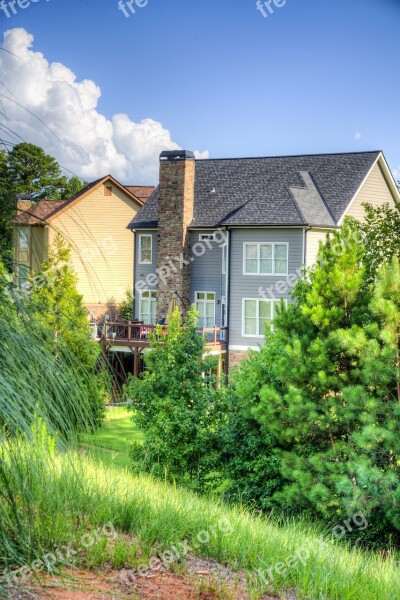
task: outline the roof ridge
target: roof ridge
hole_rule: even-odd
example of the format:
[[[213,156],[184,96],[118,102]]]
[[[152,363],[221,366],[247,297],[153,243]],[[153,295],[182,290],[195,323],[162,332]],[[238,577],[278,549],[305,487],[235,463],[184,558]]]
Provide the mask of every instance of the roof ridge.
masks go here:
[[[285,155],[254,156],[242,157],[227,157],[200,159],[196,159],[197,163],[216,161],[255,160],[273,159],[280,158],[289,158],[312,157],[343,156],[358,155],[375,154],[379,154],[384,152],[381,150],[371,150],[369,151],[352,152],[320,153],[301,154]]]

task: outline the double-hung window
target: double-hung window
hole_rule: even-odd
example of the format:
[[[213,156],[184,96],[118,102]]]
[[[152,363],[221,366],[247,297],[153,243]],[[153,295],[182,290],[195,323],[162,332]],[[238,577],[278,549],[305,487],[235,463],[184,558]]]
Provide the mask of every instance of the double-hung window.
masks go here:
[[[152,264],[152,234],[139,234],[139,264]]]
[[[18,230],[18,249],[24,251],[30,250],[29,249],[29,243],[30,233],[29,228],[25,227],[19,227]]]
[[[142,290],[140,298],[140,309],[139,313],[140,321],[144,321],[144,324],[149,324],[153,325],[156,324],[157,295],[157,292],[154,290]]]
[[[248,299],[243,299],[243,318],[242,333],[244,337],[264,337],[266,329],[271,329],[275,313],[276,307],[280,305],[280,300]]]
[[[288,243],[245,243],[244,248],[243,271],[245,275],[288,275]]]
[[[210,328],[215,326],[215,304],[216,294],[213,292],[196,292],[195,297],[196,308],[199,313],[199,326],[202,328]]]

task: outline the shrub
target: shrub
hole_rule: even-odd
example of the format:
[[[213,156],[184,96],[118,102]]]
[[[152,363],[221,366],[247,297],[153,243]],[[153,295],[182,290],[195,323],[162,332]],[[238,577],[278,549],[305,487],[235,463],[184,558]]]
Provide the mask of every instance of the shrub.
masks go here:
[[[60,356],[66,350],[72,353],[77,357],[80,367],[80,379],[86,385],[92,408],[92,422],[99,424],[103,418],[105,389],[107,380],[105,371],[100,369],[100,345],[92,340],[87,312],[82,302],[82,298],[77,289],[77,276],[69,265],[70,257],[70,250],[66,245],[61,236],[57,235],[54,243],[54,247],[50,249],[48,259],[42,266],[42,272],[37,276],[32,278],[32,286],[28,295],[28,306],[37,323],[47,332],[44,342],[53,356]]]
[[[334,523],[360,510],[369,518],[370,527],[362,534],[372,540],[390,537],[400,541],[400,520],[395,508],[400,497],[400,380],[399,376],[400,354],[400,273],[397,259],[381,268],[377,281],[370,286],[364,260],[366,249],[355,225],[348,221],[320,251],[318,264],[310,273],[308,281],[302,281],[294,303],[276,317],[273,332],[266,337],[267,349],[263,349],[253,365],[244,365],[237,388],[239,402],[244,405],[249,389],[253,398],[251,416],[258,424],[259,430],[274,447],[265,450],[277,460],[280,479],[270,501],[285,509],[309,511]],[[269,461],[265,467],[264,482],[267,497],[274,477]],[[264,506],[270,502],[262,496],[262,477],[258,476],[259,484],[256,499]],[[248,381],[250,372],[256,373],[255,393]],[[252,469],[256,470],[261,462],[257,454],[251,462]],[[246,415],[242,410],[239,432]],[[246,443],[239,452],[246,452]]]
[[[192,309],[187,314],[183,324],[177,309],[169,320],[166,333],[160,325],[151,340],[151,351],[145,354],[146,370],[140,379],[132,378],[126,391],[132,407],[136,411],[135,422],[145,433],[145,443],[134,447],[133,456],[137,467],[156,476],[178,481],[195,489],[204,489],[207,480],[217,468],[219,453],[219,428],[224,418],[223,414],[225,391],[223,387],[216,387],[215,377],[210,374],[215,364],[214,357],[204,357],[204,341],[198,332],[197,313]]]

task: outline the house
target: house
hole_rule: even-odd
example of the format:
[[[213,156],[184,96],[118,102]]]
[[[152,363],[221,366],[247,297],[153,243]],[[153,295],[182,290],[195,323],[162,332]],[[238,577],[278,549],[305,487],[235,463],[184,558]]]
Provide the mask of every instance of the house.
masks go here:
[[[277,302],[290,302],[290,293],[304,266],[310,266],[315,262],[320,242],[326,240],[326,234],[340,226],[347,215],[363,219],[363,201],[376,205],[387,203],[393,206],[400,201],[399,193],[382,152],[378,151],[354,153],[252,158],[196,160],[191,151],[166,151],[160,155],[160,182],[144,206],[131,221],[129,227],[135,234],[135,257],[134,276],[136,295],[135,316],[138,321],[151,325],[165,319],[174,297],[183,306],[196,305],[200,315],[200,325],[211,343],[210,351],[220,355],[221,369],[236,365],[248,355],[249,349],[258,349],[263,340],[266,326],[271,326]],[[142,337],[131,332],[128,336],[131,351],[139,356],[143,349]]]
[[[133,235],[127,228],[127,224],[141,209],[154,188],[149,186],[131,186],[125,187],[109,175],[91,183],[70,199],[64,200],[41,200],[36,203],[26,200],[18,202],[17,216],[14,220],[14,259],[16,280],[21,287],[29,276],[40,269],[41,263],[47,259],[49,249],[54,241],[56,235],[60,234],[70,247],[72,265],[78,277],[78,290],[82,294],[85,305],[94,319],[98,320],[107,312],[115,312],[115,308],[123,299],[127,289],[132,289],[132,274],[134,266]]]

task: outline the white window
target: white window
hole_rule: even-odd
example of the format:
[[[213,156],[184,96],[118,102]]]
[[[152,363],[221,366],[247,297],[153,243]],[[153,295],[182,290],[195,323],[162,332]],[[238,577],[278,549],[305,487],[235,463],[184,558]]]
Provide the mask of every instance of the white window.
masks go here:
[[[249,275],[288,275],[288,243],[244,243],[243,273]]]
[[[248,299],[243,299],[242,320],[242,335],[245,337],[264,337],[267,328],[271,329],[273,320],[275,315],[276,306],[280,306],[280,300]],[[287,303],[286,299],[284,302]]]
[[[19,250],[23,250],[25,251],[29,249],[29,241],[30,233],[29,228],[25,227],[19,227],[18,230],[18,248]]]
[[[140,298],[140,307],[139,320],[144,322],[144,324],[149,324],[153,325],[156,324],[157,297],[157,292],[150,290],[142,290]]]
[[[199,240],[202,241],[215,241],[215,233],[210,233],[212,234],[200,234],[199,236]]]
[[[152,234],[139,234],[139,264],[152,264]]]
[[[212,292],[196,292],[195,296],[196,308],[199,313],[199,324],[201,328],[205,327],[206,328],[215,327],[215,300],[216,294]]]
[[[222,274],[226,274],[227,253],[227,244],[225,243],[222,247]]]

